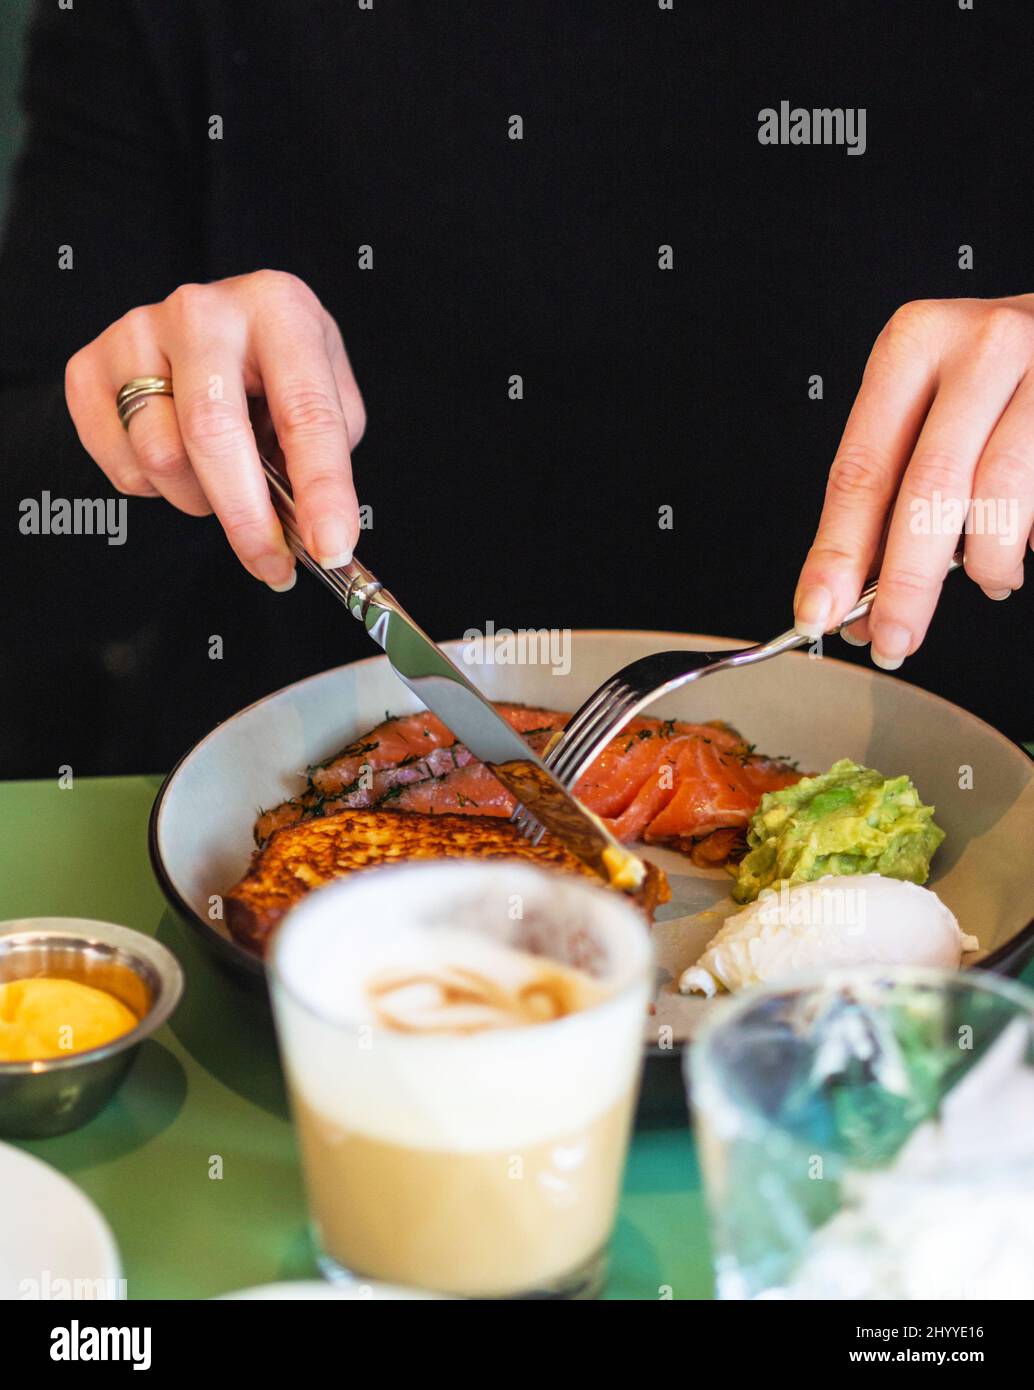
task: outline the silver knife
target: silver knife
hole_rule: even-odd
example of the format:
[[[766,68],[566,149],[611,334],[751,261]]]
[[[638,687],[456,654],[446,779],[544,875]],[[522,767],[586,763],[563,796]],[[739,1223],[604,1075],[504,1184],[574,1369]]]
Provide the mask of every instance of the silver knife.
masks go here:
[[[576,857],[612,886],[635,894],[647,879],[647,867],[609,832],[600,820],[571,796],[519,734],[498,713],[490,702],[419,626],[374,576],[354,558],[347,566],[327,571],[307,552],[299,533],[291,488],[280,471],[260,453],[274,504],[293,554],[339,598],[385,652],[395,673],[546,829],[552,832]]]

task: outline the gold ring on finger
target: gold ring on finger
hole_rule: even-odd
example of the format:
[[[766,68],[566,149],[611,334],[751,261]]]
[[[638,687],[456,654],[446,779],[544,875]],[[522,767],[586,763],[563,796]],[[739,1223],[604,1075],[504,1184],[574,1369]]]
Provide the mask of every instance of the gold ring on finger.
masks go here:
[[[173,397],[173,384],[171,378],[156,376],[142,376],[133,378],[125,383],[118,392],[116,398],[116,407],[121,424],[127,431],[130,418],[147,404],[147,398],[154,395]]]

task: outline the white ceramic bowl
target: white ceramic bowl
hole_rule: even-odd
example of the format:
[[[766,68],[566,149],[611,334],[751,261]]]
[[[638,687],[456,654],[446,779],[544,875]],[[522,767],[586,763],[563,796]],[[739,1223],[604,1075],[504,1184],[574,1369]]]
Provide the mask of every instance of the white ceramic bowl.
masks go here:
[[[804,769],[819,771],[846,756],[888,775],[909,773],[947,833],[929,882],[981,945],[980,965],[1017,971],[1034,948],[1034,763],[1023,750],[984,722],[947,701],[885,674],[832,659],[793,652],[757,666],[706,677],[654,706],[650,714],[695,720],[726,719],[763,752],[796,758]],[[381,656],[320,673],[268,696],[219,725],[186,754],[163,784],[151,817],[151,852],[155,870],[171,903],[225,963],[261,981],[263,965],[231,940],[221,922],[210,919],[210,901],[242,877],[253,849],[252,826],[258,811],[300,792],[306,766],[324,759],[385,718],[420,708]],[[549,666],[486,664],[467,669],[488,696],[573,711],[608,675],[640,656],[665,648],[704,649],[742,645],[730,639],[665,632],[574,632],[569,673],[556,675]],[[712,929],[685,920],[728,894],[729,878],[721,871],[697,870],[683,855],[652,849],[646,852],[670,874],[674,900],[661,911],[658,936],[662,960],[673,968],[696,957]],[[444,644],[458,661],[465,644]],[[696,1000],[678,1006],[691,1010],[707,1006]]]

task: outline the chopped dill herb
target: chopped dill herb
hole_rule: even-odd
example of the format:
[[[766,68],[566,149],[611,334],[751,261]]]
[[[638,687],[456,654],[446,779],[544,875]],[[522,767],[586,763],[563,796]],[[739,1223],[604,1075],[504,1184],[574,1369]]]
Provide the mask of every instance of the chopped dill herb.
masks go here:
[[[341,750],[322,762],[310,764],[307,769],[307,775],[310,781],[315,771],[328,769],[338,761],[344,758],[366,753],[375,750],[379,745],[379,739],[367,742],[358,741]]]

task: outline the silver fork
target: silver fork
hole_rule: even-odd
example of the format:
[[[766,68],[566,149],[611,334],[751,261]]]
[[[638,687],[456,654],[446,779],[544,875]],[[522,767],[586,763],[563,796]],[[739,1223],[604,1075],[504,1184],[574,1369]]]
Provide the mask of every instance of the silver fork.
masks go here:
[[[569,790],[607,744],[650,704],[684,685],[716,671],[755,664],[816,640],[790,630],[767,642],[738,650],[713,652],[661,651],[634,661],[605,681],[571,718],[563,732],[543,760]],[[857,603],[832,632],[837,632],[869,613],[878,589],[875,579],[864,590]],[[519,805],[511,817],[528,839],[541,835],[539,824]],[[948,565],[948,573],[962,566],[961,547]]]

